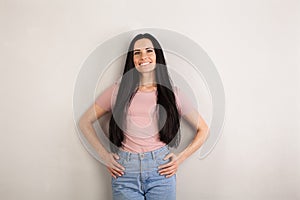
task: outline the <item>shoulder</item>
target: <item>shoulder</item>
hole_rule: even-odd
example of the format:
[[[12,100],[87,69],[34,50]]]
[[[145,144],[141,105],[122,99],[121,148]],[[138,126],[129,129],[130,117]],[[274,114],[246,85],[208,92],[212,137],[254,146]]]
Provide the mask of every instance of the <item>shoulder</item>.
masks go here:
[[[114,106],[118,90],[119,86],[118,82],[116,81],[115,81],[112,83],[98,95],[98,96],[95,101],[95,105],[96,104],[101,108],[106,111],[110,111]],[[100,113],[102,112],[100,111],[99,111]]]
[[[175,98],[177,102],[177,103],[181,104],[182,95],[181,92],[180,88],[178,86],[174,86],[172,87]]]
[[[180,87],[176,86],[174,86],[173,89],[175,95],[176,101],[178,105],[181,115],[185,115],[189,113],[196,108],[194,102],[190,100],[190,95],[187,95],[186,92],[182,91]]]

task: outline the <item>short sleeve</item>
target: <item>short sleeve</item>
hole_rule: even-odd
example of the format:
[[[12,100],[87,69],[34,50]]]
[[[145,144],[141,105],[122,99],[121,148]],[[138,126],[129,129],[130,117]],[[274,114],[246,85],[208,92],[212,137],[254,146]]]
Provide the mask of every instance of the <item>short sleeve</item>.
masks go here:
[[[116,99],[117,89],[118,84],[119,83],[115,82],[107,88],[96,98],[95,103],[102,108],[107,111],[111,111]]]
[[[181,116],[185,115],[196,109],[195,105],[192,102],[185,93],[181,91],[178,87],[175,87],[174,91],[175,93],[176,101],[179,108],[179,112]]]

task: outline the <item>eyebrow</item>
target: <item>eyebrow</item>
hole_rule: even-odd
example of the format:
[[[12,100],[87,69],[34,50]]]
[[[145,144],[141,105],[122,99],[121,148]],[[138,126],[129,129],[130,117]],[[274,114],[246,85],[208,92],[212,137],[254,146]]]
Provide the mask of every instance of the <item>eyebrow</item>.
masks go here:
[[[145,48],[146,50],[150,49],[154,49],[154,47],[149,47]],[[140,51],[142,49],[134,49],[134,51]]]

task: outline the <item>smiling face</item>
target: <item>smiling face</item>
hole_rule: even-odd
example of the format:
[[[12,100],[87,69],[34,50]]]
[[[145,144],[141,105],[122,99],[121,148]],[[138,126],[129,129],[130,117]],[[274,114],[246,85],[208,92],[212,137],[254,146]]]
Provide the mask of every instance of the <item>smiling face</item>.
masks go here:
[[[152,42],[148,39],[144,38],[143,39],[137,40],[134,45],[133,59],[136,69],[141,73],[154,72],[154,70],[156,66],[156,56]]]

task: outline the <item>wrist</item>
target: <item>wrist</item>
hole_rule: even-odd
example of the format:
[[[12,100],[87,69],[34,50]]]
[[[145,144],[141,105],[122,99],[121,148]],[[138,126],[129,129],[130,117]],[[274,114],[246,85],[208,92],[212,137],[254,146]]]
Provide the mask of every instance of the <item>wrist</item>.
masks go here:
[[[103,159],[105,158],[111,153],[109,152],[105,150],[106,151],[101,151],[97,153],[101,156],[99,157]]]
[[[181,164],[186,158],[186,157],[182,151],[178,156],[178,157],[177,161]]]

